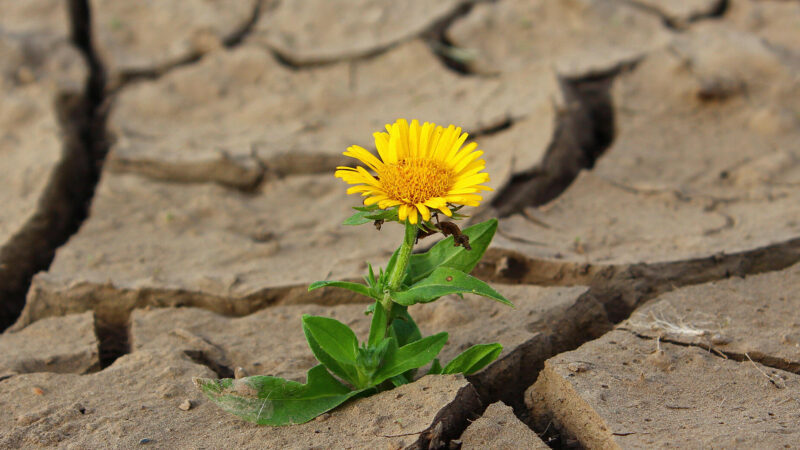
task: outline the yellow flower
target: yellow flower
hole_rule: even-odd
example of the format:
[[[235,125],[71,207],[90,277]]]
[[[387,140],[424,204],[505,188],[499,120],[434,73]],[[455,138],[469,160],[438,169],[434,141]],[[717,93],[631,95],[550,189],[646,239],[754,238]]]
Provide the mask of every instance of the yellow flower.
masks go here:
[[[482,198],[477,192],[492,189],[481,184],[489,181],[489,173],[483,172],[486,162],[479,158],[484,152],[475,150],[478,146],[474,142],[463,146],[468,134],[452,125],[447,128],[426,122],[421,125],[415,119],[410,124],[404,119],[399,119],[393,124],[386,124],[387,132],[377,132],[373,134],[379,158],[360,146],[350,146],[344,155],[358,159],[378,176],[373,176],[363,167],[337,167],[335,176],[354,186],[348,189],[347,194],[361,193],[367,206],[375,204],[382,209],[398,206],[398,215],[401,222],[407,219],[413,224],[418,223],[418,213],[424,221],[430,219],[430,209],[437,209],[449,217],[453,215],[448,205],[478,206]]]

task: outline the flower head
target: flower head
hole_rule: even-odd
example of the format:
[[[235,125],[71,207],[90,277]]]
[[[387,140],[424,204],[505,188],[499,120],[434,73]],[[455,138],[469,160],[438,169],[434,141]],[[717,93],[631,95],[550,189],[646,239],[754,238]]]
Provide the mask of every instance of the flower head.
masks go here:
[[[404,119],[399,119],[393,124],[386,124],[387,132],[377,132],[373,134],[379,158],[360,146],[350,146],[344,155],[358,159],[378,176],[373,175],[363,167],[338,167],[334,175],[355,186],[348,188],[347,194],[360,193],[365,197],[364,204],[368,206],[376,204],[382,209],[398,206],[398,220],[416,224],[420,215],[424,221],[430,220],[430,209],[438,210],[448,216],[452,216],[451,205],[478,206],[482,198],[477,192],[492,189],[481,184],[489,181],[489,175],[484,170],[486,163],[481,157],[483,151],[476,151],[477,143],[464,144],[468,135],[452,125],[447,128],[426,122],[421,125],[415,119],[410,124]]]

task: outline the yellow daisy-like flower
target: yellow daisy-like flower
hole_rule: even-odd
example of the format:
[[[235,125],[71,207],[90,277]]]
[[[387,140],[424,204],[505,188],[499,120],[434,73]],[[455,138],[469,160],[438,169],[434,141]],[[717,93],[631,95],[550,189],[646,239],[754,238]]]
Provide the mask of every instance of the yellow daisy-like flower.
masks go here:
[[[415,119],[410,124],[404,119],[399,119],[393,124],[386,124],[387,132],[377,132],[373,134],[379,158],[360,146],[350,146],[344,155],[358,159],[378,176],[373,176],[363,167],[337,167],[335,176],[354,186],[348,189],[347,194],[361,193],[367,206],[375,204],[382,209],[398,206],[398,216],[401,222],[407,219],[413,224],[418,223],[418,215],[427,221],[431,216],[430,209],[437,209],[449,217],[453,215],[448,205],[478,206],[482,198],[477,192],[492,189],[481,184],[489,181],[489,175],[484,170],[486,163],[481,157],[483,151],[476,151],[477,144],[473,142],[464,146],[468,134],[452,125],[447,128],[426,122],[421,125]]]

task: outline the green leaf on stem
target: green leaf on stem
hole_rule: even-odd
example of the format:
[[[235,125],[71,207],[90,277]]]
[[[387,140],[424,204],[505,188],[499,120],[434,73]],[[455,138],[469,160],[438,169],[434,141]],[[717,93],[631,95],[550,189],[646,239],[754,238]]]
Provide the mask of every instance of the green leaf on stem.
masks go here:
[[[306,384],[269,376],[254,376],[237,379],[223,379],[219,380],[196,378],[194,382],[210,400],[224,410],[255,424],[277,426],[304,423],[338,406],[364,390],[352,391],[333,377],[322,365],[318,365],[308,371]]]
[[[445,332],[442,332],[419,340],[398,348],[393,339],[384,357],[383,364],[373,376],[373,383],[376,385],[386,380],[404,373],[410,370],[418,368],[426,364],[436,357],[446,343],[449,335]]]
[[[468,273],[477,265],[488,247],[496,231],[498,223],[496,219],[491,219],[464,229],[461,233],[468,236],[472,250],[466,250],[462,247],[455,247],[453,235],[438,242],[425,253],[411,255],[409,263],[408,275],[406,280],[408,284],[413,284],[428,276],[438,267],[448,267],[460,270],[461,272]]]
[[[348,218],[342,223],[345,225],[361,225],[378,220],[391,221],[398,221],[398,212],[396,207],[391,209],[383,210],[376,208],[372,209],[368,209],[368,207],[360,208],[357,207],[358,212],[357,212]]]
[[[334,319],[316,316],[304,315],[302,319],[302,327],[310,348],[317,359],[332,372],[355,386],[359,385],[361,380],[356,365],[356,361],[358,346],[358,342],[355,334],[348,326]]]
[[[398,255],[400,249],[399,248],[394,251],[387,264],[385,271],[386,274],[392,273],[396,264],[397,259]]]
[[[320,288],[329,286],[343,288],[371,298],[372,296],[369,287],[363,284],[359,283],[340,281],[317,281],[310,284],[307,291],[311,291]]]
[[[413,319],[408,312],[405,306],[395,304],[393,307],[395,317],[389,330],[390,336],[395,338],[397,345],[402,346],[421,339],[422,337],[420,330]]]
[[[410,383],[410,380],[403,374],[390,378],[390,382],[396,387],[397,387]]]
[[[465,293],[472,293],[493,299],[513,307],[511,302],[484,282],[461,271],[448,267],[438,267],[430,275],[411,286],[406,290],[393,293],[392,297],[394,301],[402,305],[408,306],[418,303],[428,303],[448,294]]]
[[[455,374],[460,373],[467,375],[474,373],[488,365],[499,356],[503,348],[501,344],[496,343],[484,344],[474,345],[457,356],[446,365],[439,373],[446,374]]]
[[[430,368],[427,374],[442,374],[443,369],[440,362],[438,358],[435,358],[432,363]]]
[[[376,301],[374,305],[372,321],[371,322],[368,340],[367,344],[369,348],[377,348],[380,343],[384,340],[387,326],[387,318],[385,310],[381,304]]]

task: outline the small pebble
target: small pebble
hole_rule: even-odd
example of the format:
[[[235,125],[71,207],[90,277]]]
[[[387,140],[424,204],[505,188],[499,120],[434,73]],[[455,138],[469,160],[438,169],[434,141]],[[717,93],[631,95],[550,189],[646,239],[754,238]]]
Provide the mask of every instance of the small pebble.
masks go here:
[[[653,353],[647,356],[646,360],[651,364],[656,367],[664,371],[668,371],[672,370],[673,364],[672,366],[673,360],[662,350],[658,350]]]
[[[26,426],[31,424],[39,420],[41,418],[37,415],[33,414],[27,414],[16,417],[16,423],[22,426]]]
[[[717,345],[723,345],[728,344],[732,341],[731,340],[730,338],[721,334],[718,333],[711,336],[711,340],[712,344]]]
[[[243,378],[248,376],[247,371],[242,367],[237,367],[234,371],[234,378],[237,379]]]
[[[582,362],[572,362],[567,365],[567,369],[573,372],[579,373],[588,371],[590,369],[590,365],[586,363]]]
[[[31,389],[33,394],[38,395],[43,395],[45,392],[42,388],[38,387],[34,387]]]
[[[187,411],[191,409],[193,405],[191,401],[187,399],[186,399],[179,405],[179,409],[184,410],[182,411]]]

